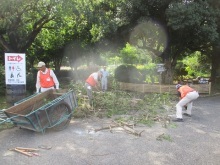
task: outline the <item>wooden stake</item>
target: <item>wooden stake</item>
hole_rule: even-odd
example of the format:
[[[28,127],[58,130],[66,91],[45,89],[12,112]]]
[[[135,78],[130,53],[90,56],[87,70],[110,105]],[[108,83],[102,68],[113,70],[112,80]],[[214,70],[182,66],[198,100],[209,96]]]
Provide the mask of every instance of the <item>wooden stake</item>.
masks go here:
[[[118,125],[110,125],[106,127],[104,127],[97,129],[94,130],[95,132],[100,131],[106,129],[110,129],[116,127],[118,127]]]
[[[30,151],[39,151],[39,149],[31,148],[25,148],[21,147],[17,147],[15,148],[19,150]]]
[[[20,150],[16,148],[13,150],[16,151],[30,157],[32,157],[32,154],[30,154],[21,150]]]

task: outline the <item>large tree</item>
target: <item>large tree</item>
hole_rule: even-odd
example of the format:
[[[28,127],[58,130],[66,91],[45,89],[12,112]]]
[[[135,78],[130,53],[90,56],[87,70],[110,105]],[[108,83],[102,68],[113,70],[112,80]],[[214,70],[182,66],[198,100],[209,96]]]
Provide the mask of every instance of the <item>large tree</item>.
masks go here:
[[[197,1],[182,1],[171,3],[169,8],[166,12],[168,22],[166,23],[170,30],[169,32],[171,37],[170,51],[165,52],[165,60],[168,56],[172,61],[172,66],[174,67],[178,58],[182,56],[191,54],[191,52],[199,51],[204,52],[208,50],[212,47],[212,43],[216,41],[218,38],[217,25],[215,11],[210,7],[206,1],[199,0]]]
[[[161,57],[166,67],[166,72],[163,73],[165,83],[172,83],[172,71],[176,64],[177,59],[185,55],[190,54],[195,51],[199,51],[203,52],[211,49],[213,43],[218,40],[216,12],[205,0],[194,0],[196,1],[188,0],[142,0],[136,1],[132,0],[128,0],[126,4],[122,13],[129,13],[124,15],[124,19],[129,23],[124,24],[122,33],[125,39],[129,42],[134,44],[138,44],[157,55]],[[135,38],[136,42],[133,42]]]
[[[212,60],[212,68],[211,73],[212,89],[213,91],[217,89],[220,90],[220,85],[219,87],[220,81],[220,48],[220,1],[214,0],[209,0],[208,2],[212,8],[216,11],[216,21],[218,26],[217,27],[218,36],[218,40],[212,43],[212,48],[209,53]]]
[[[0,43],[6,52],[25,52],[31,45],[34,41],[36,37],[45,25],[56,17],[56,10],[54,9],[54,5],[52,1],[38,0],[1,0],[0,5]]]
[[[4,52],[9,52],[26,53],[27,57],[27,64],[28,68],[33,66],[35,60],[46,60],[54,62],[55,66],[59,66],[62,61],[61,54],[64,44],[62,44],[66,41],[65,34],[66,31],[61,28],[67,24],[66,15],[66,2],[71,2],[67,0],[65,1],[47,0],[2,0],[0,3],[0,49]],[[0,59],[3,59],[2,55]]]
[[[0,5],[0,48],[2,52],[28,52],[32,65],[37,55],[39,60],[43,60],[52,61],[58,69],[66,52],[68,52],[71,61],[75,61],[83,55],[84,48],[96,45],[93,49],[102,47],[100,46],[110,47],[110,42],[117,46],[124,46],[128,42],[156,55],[160,57],[165,64],[167,70],[164,73],[164,82],[172,82],[172,71],[178,59],[195,51],[200,51],[205,54],[212,54],[214,68],[219,67],[215,59],[219,59],[219,30],[220,25],[218,24],[219,16],[219,2],[212,0],[115,0],[96,0],[92,1],[88,0],[28,0],[1,0]],[[71,50],[69,53],[67,49]]]

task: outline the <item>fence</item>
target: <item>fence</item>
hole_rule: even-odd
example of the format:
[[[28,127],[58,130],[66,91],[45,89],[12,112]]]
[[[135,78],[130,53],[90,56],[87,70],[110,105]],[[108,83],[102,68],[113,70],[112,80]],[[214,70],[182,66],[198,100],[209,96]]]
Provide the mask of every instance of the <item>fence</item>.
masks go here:
[[[177,92],[176,87],[175,89],[175,84],[173,85],[169,85],[151,84],[140,84],[126,83],[120,82],[120,90],[132,91],[144,93],[167,93],[176,94]],[[211,84],[211,83],[207,84],[193,84],[189,85],[194,89],[196,90],[201,94],[210,94]]]

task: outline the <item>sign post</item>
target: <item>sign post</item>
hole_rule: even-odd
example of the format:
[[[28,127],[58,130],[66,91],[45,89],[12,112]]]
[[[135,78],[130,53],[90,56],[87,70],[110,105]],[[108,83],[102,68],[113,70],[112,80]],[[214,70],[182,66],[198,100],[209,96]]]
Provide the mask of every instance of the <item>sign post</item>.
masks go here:
[[[166,70],[164,66],[164,64],[160,63],[162,64],[157,64],[157,72],[159,72],[160,73],[159,78],[160,89],[160,93],[161,93],[161,89],[162,77],[162,73]]]
[[[5,74],[6,92],[6,98],[7,102],[12,103],[13,103],[20,100],[24,98],[26,94],[26,63],[25,54],[15,53],[5,53]]]

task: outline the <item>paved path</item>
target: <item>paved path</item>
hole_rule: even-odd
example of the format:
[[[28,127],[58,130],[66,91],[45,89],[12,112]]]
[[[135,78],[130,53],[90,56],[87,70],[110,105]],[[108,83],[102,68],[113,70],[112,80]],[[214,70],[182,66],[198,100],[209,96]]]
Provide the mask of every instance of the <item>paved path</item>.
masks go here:
[[[108,125],[110,121],[105,119],[73,120],[68,128],[60,132],[55,132],[49,131],[44,134],[34,132],[23,129],[15,128],[0,132],[0,164],[5,165],[25,165],[29,164],[34,165],[117,165],[220,165],[220,96],[215,97],[199,98],[194,104],[193,114],[192,118],[186,117],[184,123],[171,124],[169,128],[164,128],[159,123],[151,128],[145,127],[135,127],[140,131],[144,130],[141,137],[137,137],[119,129],[113,130],[112,133],[108,130],[96,132],[91,131],[97,128]],[[39,156],[29,157],[8,150],[9,148],[24,147],[38,148],[41,144],[53,147],[50,150],[40,149]],[[163,133],[169,140],[157,140]]]

